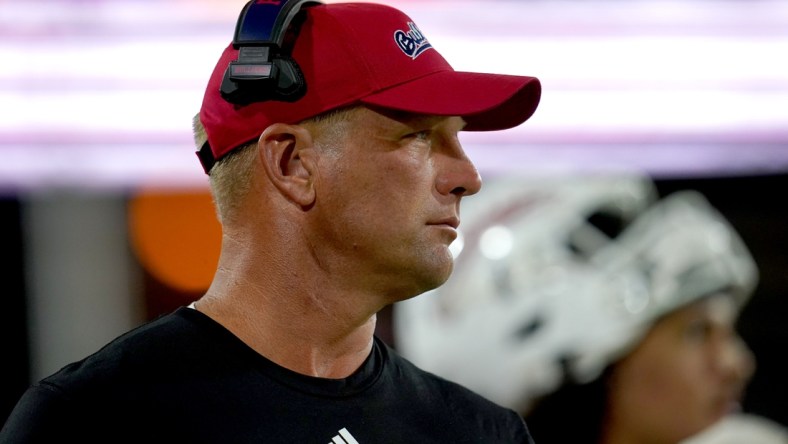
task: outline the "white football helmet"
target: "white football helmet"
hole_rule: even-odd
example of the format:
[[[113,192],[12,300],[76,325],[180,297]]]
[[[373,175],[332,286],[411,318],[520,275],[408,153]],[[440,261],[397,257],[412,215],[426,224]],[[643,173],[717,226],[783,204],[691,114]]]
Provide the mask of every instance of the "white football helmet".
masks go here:
[[[463,203],[462,225],[455,251],[455,270],[445,285],[424,295],[395,304],[393,322],[395,343],[401,354],[423,368],[460,383],[505,406],[525,412],[533,399],[554,391],[566,381],[585,382],[595,379],[607,366],[634,345],[657,317],[703,296],[720,291],[733,293],[743,304],[757,283],[757,268],[740,238],[718,212],[698,193],[685,190],[658,201],[653,182],[644,176],[612,176],[519,178],[502,176],[487,183],[480,194]]]

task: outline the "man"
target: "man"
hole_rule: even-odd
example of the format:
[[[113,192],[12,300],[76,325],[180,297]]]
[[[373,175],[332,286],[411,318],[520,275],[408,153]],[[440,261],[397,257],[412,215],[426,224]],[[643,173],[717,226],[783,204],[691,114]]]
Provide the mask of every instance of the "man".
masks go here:
[[[461,387],[419,370],[374,337],[376,313],[389,304],[418,295],[445,282],[453,267],[449,246],[457,235],[460,199],[481,189],[480,177],[458,141],[459,130],[498,130],[518,125],[533,114],[541,89],[536,78],[454,72],[409,18],[394,8],[372,4],[297,4],[291,10],[271,2],[249,2],[239,20],[234,44],[225,49],[209,82],[195,128],[200,160],[209,178],[223,232],[221,254],[215,278],[204,296],[193,304],[128,333],[86,359],[69,366],[28,390],[2,431],[2,442],[63,441],[129,441],[314,443],[531,443],[522,418]],[[274,45],[260,49],[258,31],[281,18],[292,26],[273,27]]]

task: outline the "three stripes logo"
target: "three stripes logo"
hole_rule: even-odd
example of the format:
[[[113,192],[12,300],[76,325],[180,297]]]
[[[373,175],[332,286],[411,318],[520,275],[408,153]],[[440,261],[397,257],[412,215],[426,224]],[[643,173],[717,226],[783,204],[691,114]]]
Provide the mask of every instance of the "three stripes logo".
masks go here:
[[[338,433],[338,435],[334,436],[328,444],[359,444],[358,442],[346,428],[342,428]]]

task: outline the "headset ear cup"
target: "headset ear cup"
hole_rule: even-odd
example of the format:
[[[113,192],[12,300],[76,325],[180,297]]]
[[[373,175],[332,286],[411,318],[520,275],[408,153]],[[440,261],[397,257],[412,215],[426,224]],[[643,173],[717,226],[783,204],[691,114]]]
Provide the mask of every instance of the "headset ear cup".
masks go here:
[[[275,84],[270,80],[264,81],[260,80],[254,81],[235,81],[231,79],[229,74],[230,68],[226,70],[220,89],[223,98],[228,101],[238,106],[245,106],[252,103],[273,100],[288,102],[293,102],[298,100],[306,94],[306,87],[304,75],[294,60],[288,57],[277,57],[272,62],[274,66],[272,72],[275,78]]]
[[[273,60],[278,69],[278,75],[276,89],[275,93],[278,100],[289,102],[293,102],[303,97],[306,92],[306,84],[303,73],[296,62],[292,59],[288,57],[283,57]]]
[[[220,88],[220,93],[223,98],[227,101],[231,103],[238,104],[243,104],[243,99],[241,95],[240,86],[230,78],[229,72],[231,71],[229,66],[225,71],[225,72]]]
[[[313,0],[289,0],[270,2],[250,0],[243,9],[236,25],[233,47],[239,50],[238,59],[230,63],[223,79],[220,89],[221,96],[227,101],[239,107],[270,100],[295,102],[306,94],[306,85],[304,76],[296,62],[290,55],[297,35],[306,18],[305,12],[302,8],[323,3]],[[273,13],[277,14],[271,30],[271,23],[265,19]]]

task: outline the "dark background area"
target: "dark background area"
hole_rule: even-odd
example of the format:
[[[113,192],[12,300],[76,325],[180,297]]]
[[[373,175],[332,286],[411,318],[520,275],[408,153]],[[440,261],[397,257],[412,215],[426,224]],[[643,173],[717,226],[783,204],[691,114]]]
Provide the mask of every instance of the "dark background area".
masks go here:
[[[29,362],[26,314],[26,295],[23,265],[24,259],[22,230],[20,215],[20,203],[15,197],[0,197],[0,232],[4,233],[0,251],[0,269],[2,269],[2,282],[4,295],[0,312],[0,336],[3,340],[4,369],[0,387],[0,416],[3,422],[21,394],[29,383]]]
[[[786,229],[788,222],[784,193],[788,188],[788,174],[769,175],[670,179],[656,179],[657,189],[663,196],[679,190],[693,189],[702,193],[730,222],[748,245],[760,269],[760,282],[755,294],[741,314],[739,326],[741,335],[753,351],[758,361],[758,367],[744,399],[744,411],[761,415],[788,426],[788,362],[784,356],[788,341],[785,318],[788,313],[788,233]],[[0,322],[6,361],[4,376],[0,388],[0,417],[4,421],[17,399],[29,384],[29,361],[24,260],[23,227],[21,215],[22,202],[17,196],[0,197],[0,219],[5,237],[0,250],[5,294]],[[182,292],[167,286],[148,274],[144,274],[144,300],[147,318],[154,318],[196,298],[199,294]],[[379,316],[378,335],[396,347],[391,330],[391,310],[384,310]]]

